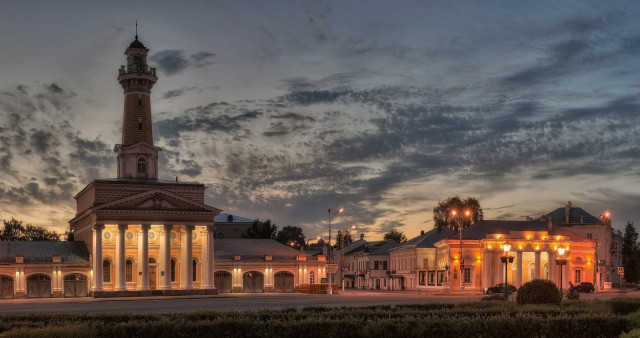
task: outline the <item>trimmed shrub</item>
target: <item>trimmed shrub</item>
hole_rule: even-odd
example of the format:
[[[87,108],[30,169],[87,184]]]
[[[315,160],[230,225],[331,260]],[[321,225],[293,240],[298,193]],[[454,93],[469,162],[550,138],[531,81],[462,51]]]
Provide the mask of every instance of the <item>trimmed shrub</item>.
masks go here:
[[[501,294],[492,294],[494,295],[487,296],[482,298],[481,301],[506,301],[506,298]]]
[[[553,282],[543,279],[536,279],[526,283],[518,290],[516,300],[518,304],[561,304],[561,296],[559,290]]]
[[[640,299],[629,299],[615,298],[607,301],[606,303],[610,305],[613,313],[619,315],[626,315],[640,310]]]
[[[571,292],[567,294],[566,298],[569,300],[577,300],[581,297],[580,296],[577,292]]]

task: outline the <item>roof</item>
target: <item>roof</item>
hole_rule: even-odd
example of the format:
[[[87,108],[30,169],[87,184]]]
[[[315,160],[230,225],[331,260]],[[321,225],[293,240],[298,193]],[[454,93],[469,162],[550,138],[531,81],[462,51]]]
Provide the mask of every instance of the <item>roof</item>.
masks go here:
[[[99,183],[124,184],[134,184],[157,185],[182,185],[199,186],[204,187],[204,184],[197,182],[177,181],[156,179],[132,178],[126,178],[116,178],[96,179],[92,182]]]
[[[352,253],[360,248],[364,246],[368,243],[365,239],[360,239],[344,247],[345,254],[349,254]],[[332,255],[341,255],[342,253],[342,249],[338,250],[334,250]]]
[[[305,256],[308,261],[316,258],[312,256],[272,239],[215,239],[214,252],[216,261],[224,261],[233,260],[234,256],[240,256],[242,261],[263,261],[266,256],[272,256],[272,261],[295,261],[298,256]]]
[[[53,263],[53,255],[60,255],[61,263],[73,263],[82,264],[91,262],[89,252],[84,242],[78,241],[66,241],[62,242],[56,241],[0,241],[0,263],[16,263],[16,256],[23,256],[23,263]]]
[[[587,212],[583,209],[578,207],[571,207],[569,213],[569,222],[567,223],[565,215],[566,207],[562,207],[564,208],[559,208],[544,216],[551,218],[554,225],[555,224],[576,224],[587,225],[602,224],[601,220]]]
[[[390,249],[394,248],[402,244],[396,242],[393,240],[386,240],[377,246],[374,250],[369,252],[370,255],[377,255],[388,254]]]
[[[135,39],[129,46],[129,48],[137,48],[146,49],[146,47],[138,40],[138,36],[136,34]]]
[[[469,226],[469,227],[462,231],[462,238],[467,239],[476,240],[485,239],[487,234],[507,234],[513,231],[548,231],[548,222],[536,220],[526,221],[491,220],[481,220]],[[554,226],[550,234],[548,235],[556,235],[567,236],[574,241],[591,241],[585,237],[559,226]],[[458,233],[454,233],[447,238],[454,239],[458,238]]]
[[[454,234],[458,234],[452,230],[448,228],[442,228],[440,231],[433,229],[410,240],[392,249],[420,248],[435,248],[435,243]]]
[[[235,215],[225,214],[227,213],[221,213],[223,214],[219,214],[214,217],[214,222],[217,223],[229,223],[228,217],[232,215],[232,221],[230,222],[237,223],[253,223],[254,221],[255,220]]]

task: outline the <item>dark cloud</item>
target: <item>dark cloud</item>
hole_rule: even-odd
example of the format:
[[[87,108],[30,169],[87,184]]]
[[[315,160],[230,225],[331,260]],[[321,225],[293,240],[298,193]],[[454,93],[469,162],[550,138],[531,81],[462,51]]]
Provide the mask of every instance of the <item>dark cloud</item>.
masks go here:
[[[182,87],[177,89],[168,91],[162,94],[160,98],[166,99],[170,99],[182,96],[183,95],[190,91],[196,90],[198,88],[196,87]]]
[[[213,59],[215,58],[216,54],[208,52],[200,52],[190,55],[190,57],[195,67],[200,68],[214,63]]]
[[[198,68],[212,64],[215,57],[215,54],[207,52],[200,52],[191,54],[188,59],[185,55],[185,51],[181,50],[164,50],[150,56],[149,60],[157,65],[157,67],[161,70],[168,76],[174,75],[181,72],[190,66]]]
[[[61,144],[57,139],[57,137],[50,132],[47,131],[31,129],[30,134],[31,146],[39,153],[44,153],[48,152],[52,148],[56,148]]]

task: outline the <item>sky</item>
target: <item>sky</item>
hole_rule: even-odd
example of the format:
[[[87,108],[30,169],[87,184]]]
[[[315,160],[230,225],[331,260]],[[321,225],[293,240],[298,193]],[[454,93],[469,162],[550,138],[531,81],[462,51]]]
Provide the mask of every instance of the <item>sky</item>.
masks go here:
[[[640,76],[640,3],[633,1],[372,1],[116,1],[89,3],[82,1],[0,1],[0,219],[14,218],[63,232],[76,211],[74,196],[94,179],[116,177],[114,145],[121,140],[123,97],[116,70],[125,62],[124,51],[134,38],[137,19],[139,39],[150,49],[148,63],[156,67],[159,79],[152,92],[154,145],[161,147],[160,178],[205,183],[207,203],[234,215],[302,227],[307,238],[328,234],[328,209],[345,211],[333,219],[333,231],[355,224],[355,232],[373,240],[396,228],[411,238],[433,228],[433,206],[450,196],[477,197],[487,219],[524,220],[526,216],[539,217],[571,202],[596,216],[610,210],[614,228],[622,230],[627,221],[640,222]]]

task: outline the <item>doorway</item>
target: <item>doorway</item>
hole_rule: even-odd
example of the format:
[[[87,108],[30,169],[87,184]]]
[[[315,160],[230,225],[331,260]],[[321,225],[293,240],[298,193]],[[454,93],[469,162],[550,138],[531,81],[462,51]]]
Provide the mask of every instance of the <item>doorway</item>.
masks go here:
[[[156,290],[157,284],[157,266],[149,266],[149,286],[150,290]]]

